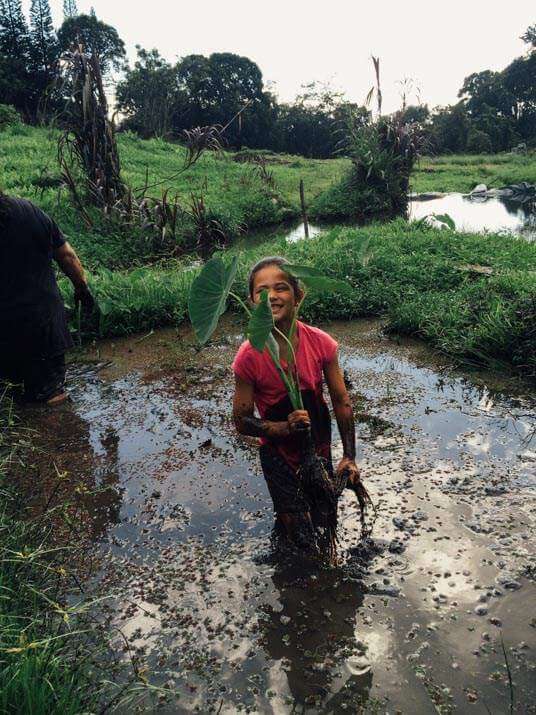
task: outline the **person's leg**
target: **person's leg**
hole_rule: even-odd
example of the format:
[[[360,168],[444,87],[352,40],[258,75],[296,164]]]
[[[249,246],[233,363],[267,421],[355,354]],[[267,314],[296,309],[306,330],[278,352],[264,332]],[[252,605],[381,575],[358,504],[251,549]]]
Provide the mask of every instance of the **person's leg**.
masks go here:
[[[26,399],[51,405],[59,404],[67,399],[67,394],[65,391],[65,355],[61,354],[56,356],[48,358],[34,359],[29,362],[24,376],[25,392]]]
[[[263,445],[260,450],[261,463],[265,479],[272,499],[279,523],[284,527],[287,537],[299,547],[310,549],[315,547],[315,535],[308,504],[304,497],[299,481],[294,472],[284,460],[267,445]]]
[[[15,396],[22,394],[23,388],[23,373],[24,364],[22,356],[17,356],[4,354],[0,356],[0,386],[2,390],[6,389],[14,393]]]

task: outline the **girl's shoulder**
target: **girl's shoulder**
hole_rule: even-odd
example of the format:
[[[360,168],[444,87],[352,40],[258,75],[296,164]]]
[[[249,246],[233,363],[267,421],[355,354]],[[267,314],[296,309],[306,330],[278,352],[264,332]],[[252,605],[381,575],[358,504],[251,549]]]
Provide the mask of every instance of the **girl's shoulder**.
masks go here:
[[[239,347],[232,364],[232,368],[235,374],[244,379],[251,379],[255,371],[255,366],[259,353],[253,348],[248,340],[245,340]]]
[[[311,345],[319,349],[325,361],[329,362],[334,356],[338,347],[338,342],[330,335],[326,331],[299,321],[300,341],[304,337]]]

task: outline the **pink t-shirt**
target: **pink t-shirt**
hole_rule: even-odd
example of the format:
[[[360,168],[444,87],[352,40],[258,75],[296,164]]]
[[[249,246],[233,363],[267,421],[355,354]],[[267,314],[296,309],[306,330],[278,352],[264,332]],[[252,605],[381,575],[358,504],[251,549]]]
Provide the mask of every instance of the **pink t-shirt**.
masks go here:
[[[331,436],[331,425],[329,412],[322,395],[323,368],[335,358],[338,345],[336,341],[324,331],[297,321],[298,346],[296,354],[296,364],[304,406],[309,412],[317,452],[326,458],[329,454]],[[245,341],[240,347],[234,359],[232,367],[235,374],[254,387],[254,401],[261,418],[273,421],[284,421],[293,410],[282,380],[267,350],[261,354],[250,345],[249,341]],[[297,469],[301,461],[301,449],[298,437],[289,437],[270,443],[276,449],[292,468]],[[286,363],[282,360],[282,365],[286,368]],[[261,442],[268,443],[264,437]]]

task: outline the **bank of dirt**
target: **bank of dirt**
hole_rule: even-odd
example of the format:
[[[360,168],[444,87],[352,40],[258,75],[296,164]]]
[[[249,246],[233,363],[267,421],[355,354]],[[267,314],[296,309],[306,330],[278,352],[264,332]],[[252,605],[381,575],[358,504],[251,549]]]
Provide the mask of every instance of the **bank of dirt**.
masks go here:
[[[37,432],[39,479],[54,485],[55,468],[68,476],[63,481],[99,490],[89,498],[93,520],[83,528],[88,544],[83,586],[92,594],[115,593],[101,608],[101,618],[122,631],[116,643],[134,663],[141,681],[160,688],[140,701],[140,708],[150,710],[159,698],[163,712],[322,712],[452,712],[497,713],[508,712],[535,713],[536,583],[535,535],[536,505],[536,395],[520,382],[488,375],[456,373],[437,361],[423,344],[386,339],[377,320],[331,324],[327,329],[341,341],[341,355],[359,423],[359,462],[378,511],[371,540],[361,540],[355,496],[345,492],[340,505],[340,566],[329,570],[277,557],[269,545],[274,516],[253,445],[235,435],[229,414],[232,389],[230,362],[240,340],[238,317],[227,319],[228,337],[219,336],[207,351],[198,352],[186,328],[99,343],[70,365],[71,404],[49,412],[27,411],[25,418]]]

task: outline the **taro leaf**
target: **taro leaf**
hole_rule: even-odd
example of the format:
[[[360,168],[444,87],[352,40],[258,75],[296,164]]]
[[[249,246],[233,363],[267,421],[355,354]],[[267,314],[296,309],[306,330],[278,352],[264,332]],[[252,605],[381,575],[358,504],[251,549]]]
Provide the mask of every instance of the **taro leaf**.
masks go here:
[[[444,214],[435,214],[435,218],[439,221],[447,225],[451,230],[455,230],[456,226],[454,221],[450,215],[446,213]]]
[[[189,316],[198,340],[203,344],[207,342],[216,328],[220,317],[226,310],[227,299],[237,271],[238,263],[238,257],[234,257],[229,265],[225,265],[221,258],[217,256],[208,261],[193,282],[189,293],[188,306]]]
[[[284,264],[284,271],[292,275],[302,281],[307,288],[322,291],[332,292],[344,290],[350,288],[349,284],[344,281],[323,275],[318,269],[309,266],[290,264]]]
[[[268,294],[266,290],[262,290],[259,303],[254,308],[251,315],[248,326],[248,338],[253,348],[262,353],[266,345],[268,339],[274,326],[273,316],[271,308],[268,301]]]

